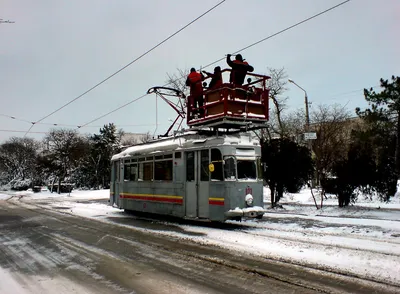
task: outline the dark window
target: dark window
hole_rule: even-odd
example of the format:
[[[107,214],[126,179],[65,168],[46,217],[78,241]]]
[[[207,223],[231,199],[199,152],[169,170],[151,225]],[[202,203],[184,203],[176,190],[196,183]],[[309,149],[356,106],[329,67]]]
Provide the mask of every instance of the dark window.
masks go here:
[[[130,173],[130,165],[126,164],[124,166],[124,179],[125,181],[129,181]]]
[[[151,181],[153,178],[153,162],[148,162],[144,163],[140,163],[139,166],[138,177],[139,181]]]
[[[171,154],[165,154],[164,157],[164,159],[172,159],[173,155]]]
[[[209,181],[209,150],[201,150],[201,176],[200,180],[203,181]]]
[[[253,160],[244,160],[238,159],[237,162],[238,179],[255,179],[257,178],[256,173],[257,168],[256,167],[256,162]]]
[[[177,159],[181,158],[182,154],[181,152],[175,152],[175,158]]]
[[[257,159],[257,173],[258,179],[263,179],[263,172],[261,159],[259,156]]]
[[[187,152],[186,155],[186,180],[189,181],[194,181],[195,179],[195,165],[194,156],[194,152]]]
[[[163,159],[163,155],[157,155],[159,156],[155,156],[155,160]]]
[[[222,181],[223,179],[223,164],[222,155],[220,150],[213,148],[215,149],[211,149],[211,162],[214,166],[214,170],[211,174],[211,180],[217,180]]]
[[[232,156],[225,156],[224,159],[224,172],[225,180],[235,180],[236,178],[236,171],[235,158]]]
[[[130,172],[129,176],[130,174],[129,179],[131,181],[136,181],[137,179],[137,164],[135,163],[136,164],[131,164],[130,167]]]
[[[159,161],[155,162],[155,176],[154,174],[155,180],[164,181],[172,181],[172,174],[173,164],[172,160],[168,160],[164,161]]]

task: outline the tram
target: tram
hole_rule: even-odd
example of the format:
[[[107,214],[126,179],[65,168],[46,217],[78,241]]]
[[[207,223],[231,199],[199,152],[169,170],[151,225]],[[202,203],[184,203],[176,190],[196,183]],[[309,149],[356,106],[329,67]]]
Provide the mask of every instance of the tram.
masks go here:
[[[263,128],[268,120],[268,105],[269,91],[266,86],[267,76],[248,74],[254,77],[255,81],[248,80],[247,85],[239,86],[226,83],[217,89],[204,91],[203,117],[188,115],[196,110],[191,102],[190,96],[186,98],[181,92],[173,89],[158,87],[150,88],[149,93],[154,92],[176,110],[177,118],[164,136],[150,142],[129,147],[118,154],[114,155],[111,160],[112,165],[110,195],[110,204],[126,210],[173,216],[192,219],[213,221],[240,220],[244,218],[262,218],[265,211],[263,207],[263,185],[261,165],[261,148],[258,138],[250,131]],[[190,129],[175,131],[173,135],[169,134],[174,124],[180,120],[180,126],[185,118]],[[168,96],[173,96],[178,101],[174,102]]]

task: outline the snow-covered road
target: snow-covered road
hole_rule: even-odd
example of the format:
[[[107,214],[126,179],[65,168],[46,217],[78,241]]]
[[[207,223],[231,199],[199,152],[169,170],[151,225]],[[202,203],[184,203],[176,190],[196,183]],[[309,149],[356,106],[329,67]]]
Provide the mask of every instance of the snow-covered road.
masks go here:
[[[15,201],[21,201],[62,213],[75,215],[104,222],[111,222],[139,231],[143,231],[158,235],[170,236],[203,244],[215,245],[232,251],[245,253],[262,258],[300,265],[315,269],[319,269],[348,276],[400,286],[400,220],[398,207],[381,209],[360,207],[351,207],[346,210],[337,208],[333,206],[326,206],[324,210],[317,211],[309,206],[305,206],[303,211],[299,205],[290,207],[284,210],[271,210],[265,214],[263,220],[253,220],[241,222],[228,222],[228,226],[218,228],[201,223],[186,222],[170,220],[159,218],[146,221],[141,225],[130,223],[129,219],[135,217],[107,205],[108,190],[101,191],[77,192],[65,197],[54,197],[48,194],[24,194],[21,200],[17,196]]]

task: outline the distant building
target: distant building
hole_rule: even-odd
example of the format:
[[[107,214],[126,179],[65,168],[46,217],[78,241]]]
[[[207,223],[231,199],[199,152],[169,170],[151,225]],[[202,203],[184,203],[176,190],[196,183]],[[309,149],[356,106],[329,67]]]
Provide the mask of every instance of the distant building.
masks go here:
[[[126,147],[139,144],[144,143],[148,141],[152,138],[150,134],[148,133],[132,133],[126,132],[128,133],[123,133],[120,140],[120,143],[122,147]]]

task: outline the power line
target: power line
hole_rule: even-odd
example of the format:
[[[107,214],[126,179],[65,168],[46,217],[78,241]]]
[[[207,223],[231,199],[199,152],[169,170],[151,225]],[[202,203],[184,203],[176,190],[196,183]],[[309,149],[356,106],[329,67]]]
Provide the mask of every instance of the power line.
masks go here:
[[[91,121],[84,124],[80,126],[77,127],[80,128],[81,128],[86,126],[91,123],[96,121],[114,112],[118,111],[118,110],[123,108],[141,99],[148,95],[149,94],[145,94],[141,96],[119,107],[97,118],[92,120]]]
[[[295,27],[326,13],[343,5],[352,0],[346,0],[336,5],[321,12],[301,21],[284,29],[277,32],[262,39],[243,48],[234,52],[233,54],[243,51],[256,45],[267,40],[276,36]],[[203,67],[205,68],[212,65],[225,59],[225,57],[219,59]]]
[[[227,0],[223,0],[196,18],[174,33],[153,47],[132,61],[123,67],[89,89],[83,93],[62,106],[58,108],[54,111],[40,119],[36,123],[40,122],[54,114],[85,95],[102,84],[116,75],[137,61],[158,47],[170,39],[201,18],[213,10],[226,1]],[[28,134],[33,125],[32,125],[30,129],[26,132],[25,136]]]
[[[30,123],[31,123],[33,122],[23,119],[17,118],[17,117],[4,114],[0,114],[0,116],[6,117],[14,120],[19,121]]]
[[[321,12],[301,21],[282,30],[269,36],[249,45],[239,50],[238,50],[233,54],[243,51],[260,43],[274,37],[278,35],[310,20],[328,12],[334,9],[351,1],[352,0],[346,0],[332,7]],[[85,126],[102,118],[136,101],[141,99],[147,95],[148,94],[145,94],[137,98],[132,101],[121,106],[116,109],[109,112],[81,126]],[[203,67],[204,68],[206,68],[212,65],[225,59],[225,57],[222,58],[217,60]],[[184,76],[173,81],[174,82],[179,81]],[[171,82],[164,85],[162,86],[164,87],[169,85],[173,82]]]
[[[4,132],[17,133],[23,133],[27,131],[23,130],[8,130],[0,129],[0,132]],[[47,134],[47,132],[42,132],[34,131],[36,132],[32,132],[30,133],[41,134]]]

